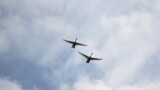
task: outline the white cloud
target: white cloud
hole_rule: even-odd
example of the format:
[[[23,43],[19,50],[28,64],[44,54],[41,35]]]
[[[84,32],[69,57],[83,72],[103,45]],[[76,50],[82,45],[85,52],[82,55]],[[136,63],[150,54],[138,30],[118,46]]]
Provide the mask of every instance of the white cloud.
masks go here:
[[[19,85],[16,81],[12,81],[5,78],[0,78],[0,89],[3,90],[23,90],[20,84]]]
[[[61,85],[59,90],[71,90],[69,86],[70,85],[64,84],[62,85]]]
[[[78,79],[76,83],[75,83],[73,87],[74,87],[74,90],[112,90],[112,89],[106,86],[105,83],[99,80],[92,80],[87,77],[88,76],[81,75]]]
[[[160,82],[148,82],[144,83],[140,83],[132,86],[130,85],[126,85],[118,88],[115,90],[159,90],[160,88]]]
[[[134,80],[132,76],[135,76],[136,74],[146,61],[157,53],[159,52],[159,50],[160,40],[158,39],[160,32],[158,29],[153,29],[155,25],[152,24],[157,21],[153,18],[155,18],[154,13],[142,12],[133,12],[133,13],[116,17],[106,17],[102,16],[101,20],[101,24],[104,30],[108,31],[109,35],[108,39],[104,41],[105,43],[103,44],[105,44],[102,51],[105,60],[99,65],[100,64],[98,64],[106,74],[110,73],[110,77],[105,77],[107,78],[107,82],[114,86],[123,84],[131,81]],[[112,62],[113,58],[116,61],[111,72],[106,72],[107,65]],[[111,21],[111,23],[109,22],[107,21]],[[160,26],[156,26],[158,28]],[[111,30],[108,29],[113,29]],[[107,61],[109,60],[110,62]]]
[[[135,84],[132,85],[126,84],[116,88],[110,86],[105,84],[103,81],[99,80],[90,79],[90,78],[84,75],[82,75],[78,78],[77,82],[72,86],[74,87],[70,87],[70,89],[69,88],[65,90],[69,90],[72,88],[75,90],[83,90],[81,89],[86,90],[159,90],[160,88],[160,82],[158,81],[159,82],[154,81],[150,82],[146,81],[139,82]],[[67,87],[69,86],[64,86]]]

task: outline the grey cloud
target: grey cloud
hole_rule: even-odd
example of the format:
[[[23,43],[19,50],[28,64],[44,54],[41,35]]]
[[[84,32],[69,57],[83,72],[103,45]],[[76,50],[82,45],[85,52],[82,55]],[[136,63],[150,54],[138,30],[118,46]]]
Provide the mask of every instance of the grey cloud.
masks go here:
[[[0,58],[3,63],[1,67],[1,71],[0,75],[6,75],[16,79],[20,81],[25,88],[34,88],[32,89],[40,88],[44,89],[48,87],[48,89],[55,87],[56,90],[59,86],[64,84],[63,88],[70,88],[74,84],[76,88],[77,82],[76,81],[78,77],[79,73],[85,73],[87,76],[96,81],[98,79],[100,80],[100,84],[112,84],[113,86],[117,84],[125,84],[130,82],[135,83],[137,82],[132,79],[133,78],[139,79],[135,73],[136,72],[141,72],[141,68],[147,61],[159,52],[159,47],[160,41],[158,40],[159,36],[159,15],[159,4],[154,1],[147,0],[135,1],[124,0],[120,1],[116,0],[112,1],[106,0],[97,0],[93,1],[89,0],[76,0],[78,1],[70,0],[22,0],[24,1],[18,0],[1,0],[0,7],[1,12],[0,14],[0,18],[2,18],[0,22],[0,43],[0,51],[1,53]],[[93,51],[95,56],[102,57],[104,60],[101,62],[91,63],[88,66],[76,52],[80,50],[89,55]],[[86,43],[89,47],[82,48],[78,47],[75,51],[69,48],[71,47],[62,41],[63,38],[71,40],[75,39],[78,36],[78,40]],[[22,76],[28,66],[30,70],[33,67],[33,81],[29,79],[30,84],[25,83],[23,78],[15,75],[18,75],[14,73],[21,68],[21,70],[17,73],[22,73]],[[17,65],[16,63],[20,62],[20,60],[22,65]],[[122,73],[123,71],[123,75],[116,76],[117,74]],[[8,73],[7,71],[12,71],[14,69],[12,73]],[[91,85],[98,85],[91,82]],[[129,76],[127,79],[123,81],[127,76]],[[44,86],[40,85],[44,83]],[[32,72],[24,74],[29,74]]]
[[[1,76],[0,80],[0,84],[1,90],[10,90],[8,89],[17,90],[23,90],[22,86],[18,83],[16,81],[12,81],[6,78],[2,78]]]

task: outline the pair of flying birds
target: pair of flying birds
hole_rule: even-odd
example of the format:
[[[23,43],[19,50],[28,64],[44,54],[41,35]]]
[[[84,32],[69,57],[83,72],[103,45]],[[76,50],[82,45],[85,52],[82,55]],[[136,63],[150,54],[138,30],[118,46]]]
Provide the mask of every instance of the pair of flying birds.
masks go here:
[[[103,60],[99,58],[93,58],[92,55],[93,54],[92,52],[90,56],[88,56],[80,52],[78,53],[87,59],[86,63],[89,63],[92,59],[92,61],[99,60]],[[72,41],[62,39],[66,42],[72,44],[72,47],[70,48],[75,48],[77,44],[78,47],[78,45],[81,46],[87,46],[87,45],[77,42],[77,37],[75,41]]]

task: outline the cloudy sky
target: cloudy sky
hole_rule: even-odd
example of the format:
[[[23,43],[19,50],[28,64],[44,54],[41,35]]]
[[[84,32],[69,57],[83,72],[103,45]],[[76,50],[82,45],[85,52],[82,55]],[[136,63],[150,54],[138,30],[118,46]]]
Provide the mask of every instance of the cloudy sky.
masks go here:
[[[0,0],[0,90],[160,90],[160,24],[160,1],[158,0]],[[103,60],[87,64],[85,59],[77,53],[79,51],[89,55],[93,52],[93,56],[96,57],[103,58]],[[74,41],[77,37],[79,42],[89,45],[86,47],[76,47],[76,49],[72,49],[70,45],[62,40],[65,39]]]

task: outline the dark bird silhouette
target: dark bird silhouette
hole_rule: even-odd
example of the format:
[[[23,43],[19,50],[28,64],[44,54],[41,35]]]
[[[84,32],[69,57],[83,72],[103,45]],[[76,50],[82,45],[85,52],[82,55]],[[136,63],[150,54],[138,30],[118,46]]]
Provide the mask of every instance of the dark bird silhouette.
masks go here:
[[[94,58],[92,57],[93,53],[92,52],[90,56],[88,56],[80,52],[78,53],[87,59],[86,63],[89,63],[92,59],[92,61],[99,60],[103,60],[99,58]]]
[[[77,42],[77,37],[75,41],[71,41],[63,39],[65,42],[72,44],[72,47],[70,48],[75,48],[76,45],[83,46],[87,46],[87,45],[80,43]]]

